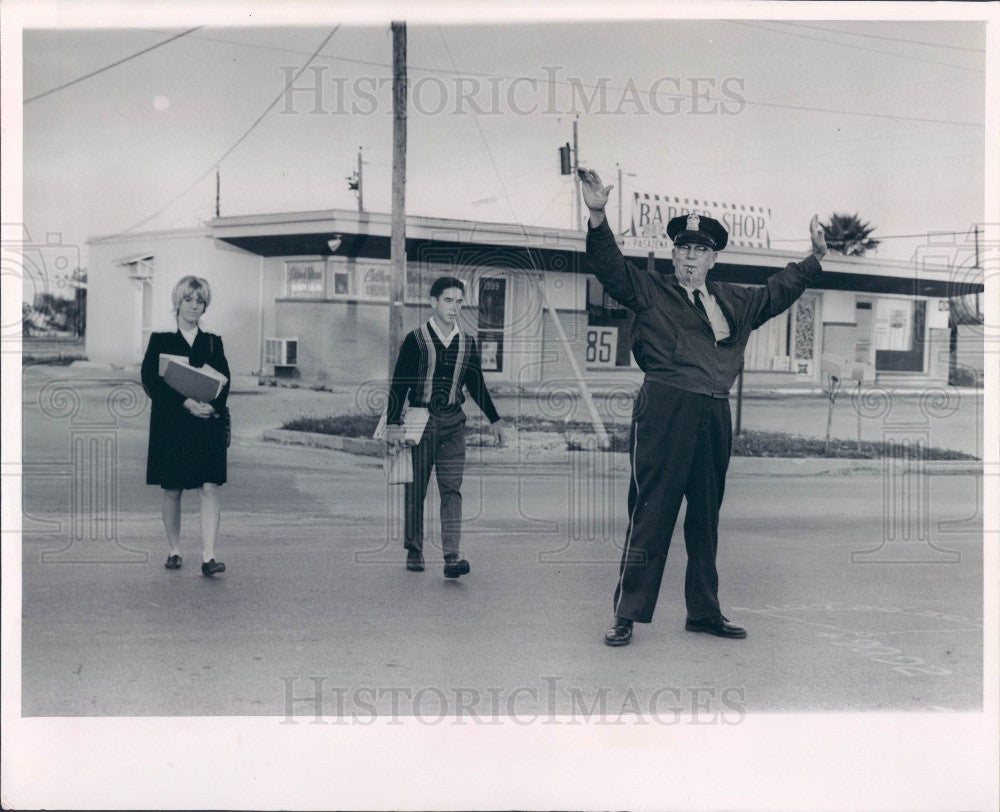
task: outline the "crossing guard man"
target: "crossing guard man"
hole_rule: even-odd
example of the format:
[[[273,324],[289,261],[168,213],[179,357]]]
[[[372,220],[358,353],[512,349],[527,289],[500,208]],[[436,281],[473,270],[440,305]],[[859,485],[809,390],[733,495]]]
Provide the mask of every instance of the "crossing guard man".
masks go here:
[[[466,456],[465,433],[466,418],[462,406],[465,388],[490,421],[495,445],[503,445],[503,424],[486,387],[474,337],[461,331],[457,321],[464,299],[464,282],[454,277],[444,276],[433,281],[429,292],[432,315],[423,325],[407,334],[401,346],[391,382],[387,412],[387,441],[398,449],[403,443],[402,415],[404,403],[428,409],[429,419],[421,440],[413,449],[413,481],[404,486],[404,545],[407,550],[406,570],[424,571],[423,542],[424,502],[432,466],[436,471],[441,507],[441,538],[444,556],[444,575],[448,578],[457,578],[471,571],[468,561],[459,557],[462,510],[461,487]]]
[[[746,630],[728,622],[719,608],[717,563],[718,519],[732,443],[729,392],[743,365],[744,353],[751,332],[790,307],[821,272],[819,260],[827,253],[823,229],[815,215],[810,224],[812,251],[803,261],[789,264],[759,288],[705,280],[729,237],[721,223],[710,217],[693,214],[672,218],[666,228],[672,242],[673,275],[642,270],[623,258],[604,212],[611,186],[604,187],[599,176],[591,170],[580,170],[583,198],[590,212],[586,247],[589,266],[611,296],[634,313],[632,351],[645,376],[635,400],[630,435],[631,476],[628,502],[629,518],[613,601],[614,621],[604,638],[606,645],[623,646],[631,641],[634,622],[651,623],[669,546],[682,499],[687,501],[684,535],[688,558],[685,583],[686,630],[731,638],[746,638]]]

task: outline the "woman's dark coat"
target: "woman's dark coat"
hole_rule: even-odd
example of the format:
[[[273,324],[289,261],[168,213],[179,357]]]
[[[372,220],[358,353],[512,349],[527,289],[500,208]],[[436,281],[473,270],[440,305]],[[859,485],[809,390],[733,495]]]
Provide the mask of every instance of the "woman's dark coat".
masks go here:
[[[218,417],[205,419],[194,416],[183,407],[185,397],[171,388],[159,375],[159,357],[161,353],[186,357],[193,366],[208,365],[229,378],[230,373],[221,338],[217,335],[199,330],[191,346],[179,331],[173,332],[152,333],[141,368],[141,378],[144,389],[152,400],[146,478],[147,484],[157,484],[169,490],[200,488],[204,483],[225,484],[227,477],[227,457],[222,422]],[[223,413],[231,386],[228,381],[217,398],[210,402],[218,415]]]

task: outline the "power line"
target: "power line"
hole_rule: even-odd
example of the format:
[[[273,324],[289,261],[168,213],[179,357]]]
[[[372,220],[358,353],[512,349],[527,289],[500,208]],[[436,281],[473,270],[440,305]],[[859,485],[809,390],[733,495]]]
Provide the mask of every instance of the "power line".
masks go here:
[[[879,242],[890,239],[895,239],[926,238],[933,234],[950,234],[954,235],[971,233],[971,229],[966,228],[957,230],[941,229],[934,229],[919,233],[898,235],[880,235],[873,233],[869,235],[869,238]],[[771,238],[771,242],[799,242],[808,241],[810,237],[804,237],[800,238]]]
[[[922,123],[931,123],[984,129],[983,123],[869,112],[772,102],[763,102],[744,99],[746,105],[764,107],[836,114]],[[578,81],[554,80],[546,77],[537,80],[539,84],[572,87],[597,91],[613,91],[635,93],[645,96],[654,96],[675,99],[678,94],[670,91],[657,91],[651,94],[649,90],[644,91],[637,89],[604,84],[586,84]],[[409,65],[407,70],[437,75],[472,77],[513,81],[523,78],[472,71],[462,71]],[[299,54],[306,53],[298,50],[228,40],[216,37],[198,36],[192,38],[245,47]],[[392,68],[386,63],[342,57],[329,57],[334,61],[371,67]],[[734,101],[705,97],[706,102],[725,103]],[[772,33],[786,33],[798,36],[805,36],[768,28],[761,28]],[[567,115],[574,111],[566,111]]]
[[[776,29],[747,22],[746,21],[729,21],[740,25],[770,32],[799,37],[814,41],[822,42],[848,48],[905,59],[979,73],[984,73],[983,69],[954,64],[890,51],[879,50],[862,46],[790,31],[783,29]]]
[[[533,227],[538,225],[558,198],[562,196],[567,190],[571,183],[571,179],[568,177],[564,177],[557,191],[547,203],[531,225]]]
[[[232,146],[203,173],[192,182],[189,186],[173,197],[161,208],[119,233],[124,234],[138,228],[166,211],[171,205],[186,194],[211,173],[245,140],[256,127],[284,96],[288,89],[332,38],[341,27],[339,23],[326,37],[316,50],[288,82],[262,114],[257,118]]]
[[[849,31],[821,26],[809,25],[797,22],[781,21],[786,25],[795,27],[811,29],[867,38],[888,41],[965,51],[976,53],[985,53],[985,49],[936,43],[919,40],[915,40]]]
[[[126,57],[68,82],[64,84],[41,93],[24,100],[23,104],[30,103],[76,84],[120,65],[200,29],[202,25],[187,30]]]
[[[514,208],[502,176],[496,164],[480,122],[478,114],[473,117],[482,140],[490,163],[496,175],[504,197],[516,222],[518,223],[517,214]],[[441,26],[436,26],[443,45],[454,70],[456,74],[458,73],[457,66],[443,33]]]

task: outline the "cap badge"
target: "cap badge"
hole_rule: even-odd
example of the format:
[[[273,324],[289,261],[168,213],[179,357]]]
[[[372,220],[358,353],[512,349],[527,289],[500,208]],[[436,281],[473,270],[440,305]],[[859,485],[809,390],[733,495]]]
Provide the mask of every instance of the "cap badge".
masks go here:
[[[698,231],[700,227],[700,218],[697,214],[689,215],[687,219],[686,230],[691,231]]]

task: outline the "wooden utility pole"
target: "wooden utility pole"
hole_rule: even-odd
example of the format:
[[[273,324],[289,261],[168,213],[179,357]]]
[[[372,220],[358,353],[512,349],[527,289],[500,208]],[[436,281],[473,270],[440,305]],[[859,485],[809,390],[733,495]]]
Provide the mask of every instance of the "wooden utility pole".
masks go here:
[[[406,167],[407,101],[406,42],[406,23],[394,20],[391,24],[392,38],[393,92],[393,152],[391,206],[391,281],[389,295],[389,322],[388,371],[390,382],[403,332],[403,305],[405,290],[406,265],[405,200]]]

